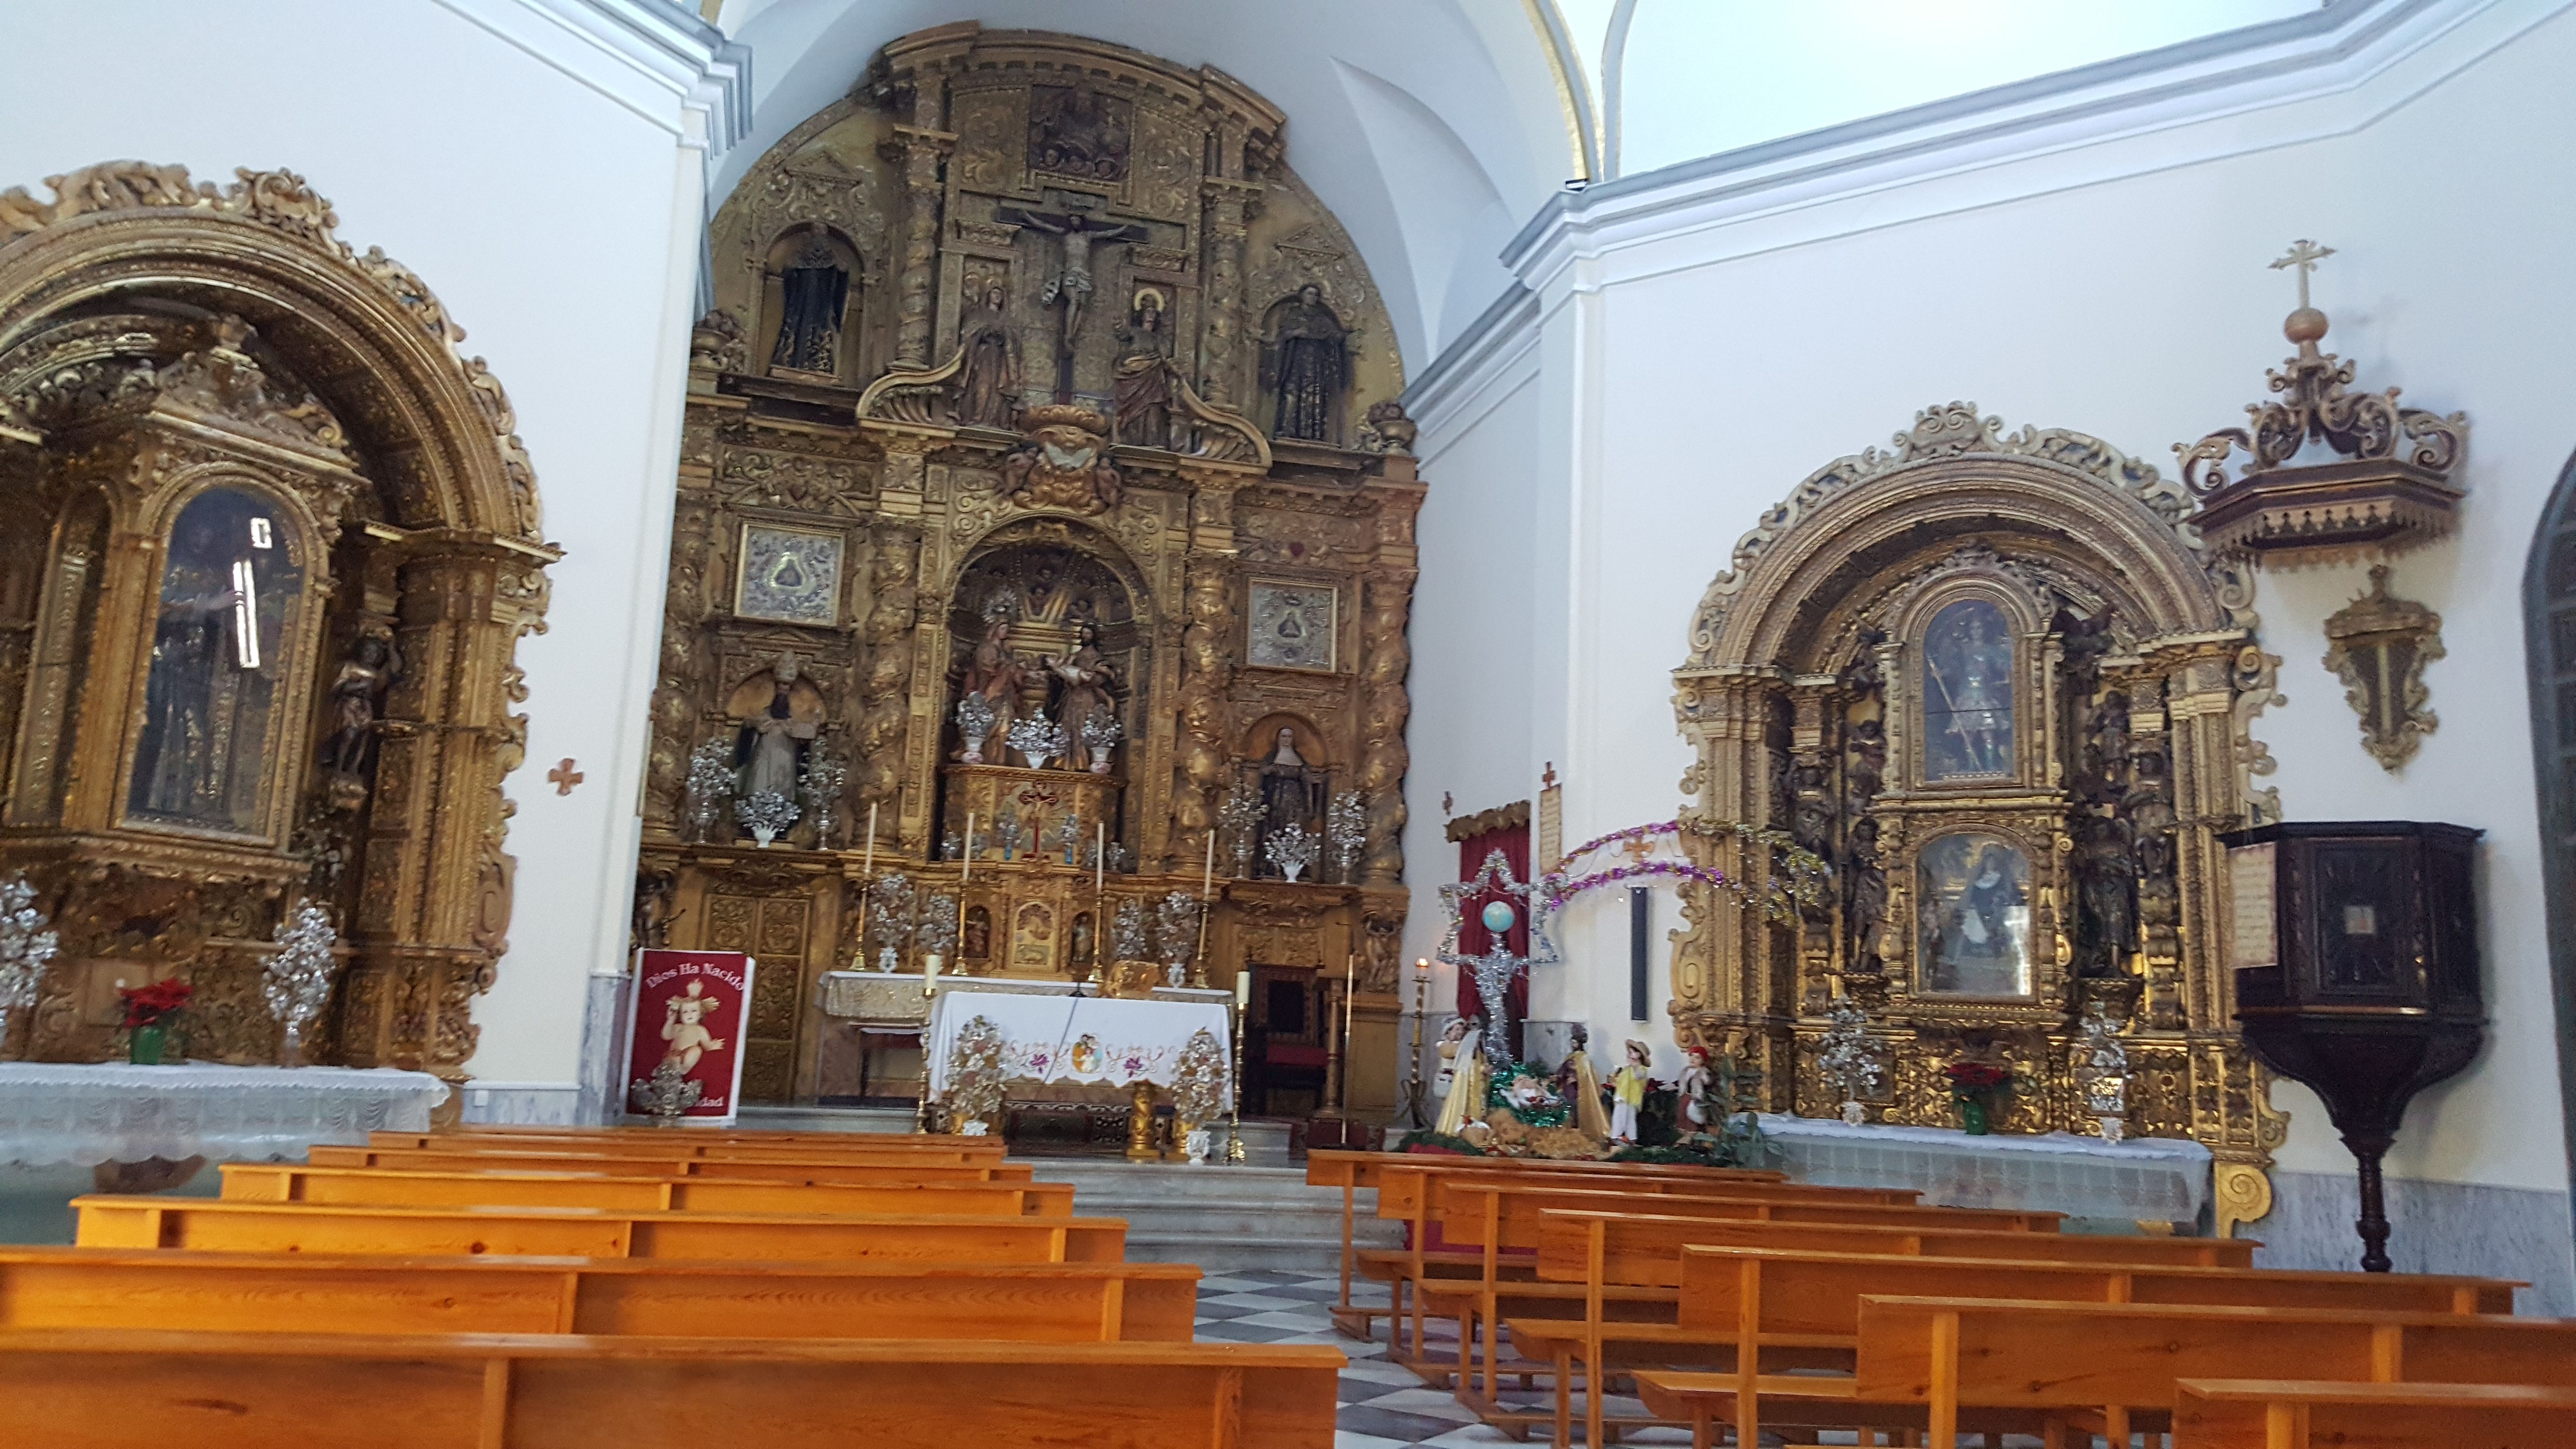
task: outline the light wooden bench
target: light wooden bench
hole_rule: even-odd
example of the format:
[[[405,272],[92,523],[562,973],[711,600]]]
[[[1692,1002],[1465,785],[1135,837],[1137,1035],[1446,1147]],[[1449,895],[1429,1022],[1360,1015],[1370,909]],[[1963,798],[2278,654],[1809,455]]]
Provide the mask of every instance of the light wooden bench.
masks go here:
[[[1718,1418],[1730,1419],[1744,1443],[1768,1425],[1855,1427],[1906,1415],[1940,1443],[1952,1442],[1967,1409],[1979,1428],[2013,1427],[2038,1414],[2043,1431],[2059,1437],[2076,1417],[2091,1415],[2115,1444],[2167,1417],[2180,1379],[2267,1374],[2333,1381],[2576,1385],[2576,1320],[2345,1310],[1868,1296],[1862,1298],[1855,1375],[1842,1379],[1762,1374],[1746,1385],[1736,1374],[1637,1372],[1636,1381],[1649,1410],[1686,1419],[1703,1449]]]
[[[1468,1399],[1472,1407],[1499,1406],[1498,1377],[1503,1372],[1531,1373],[1543,1366],[1534,1362],[1508,1368],[1500,1361],[1496,1288],[1506,1277],[1507,1256],[1520,1259],[1507,1276],[1531,1278],[1548,1213],[1571,1209],[1618,1212],[1625,1204],[1660,1217],[1918,1228],[1953,1224],[2007,1235],[2055,1237],[2063,1215],[2056,1212],[1942,1208],[1905,1204],[1818,1202],[1774,1195],[1798,1189],[1750,1188],[1724,1196],[1661,1194],[1643,1199],[1588,1188],[1451,1179],[1440,1184],[1437,1214],[1445,1241],[1474,1248],[1479,1254],[1475,1276],[1479,1295],[1473,1318],[1482,1327],[1485,1382],[1481,1400]],[[1417,1289],[1414,1345],[1409,1355],[1390,1345],[1390,1361],[1405,1363],[1421,1359],[1426,1308]],[[1461,1320],[1460,1363],[1471,1358],[1464,1339],[1475,1323]],[[1454,1292],[1465,1277],[1461,1275],[1442,1286]]]
[[[1662,1321],[1619,1321],[1607,1296],[1617,1286],[1606,1279],[1606,1239],[1618,1224],[1588,1218],[1582,1257],[1572,1264],[1560,1238],[1542,1253],[1542,1278],[1582,1277],[1583,1317],[1515,1315],[1506,1320],[1514,1346],[1526,1356],[1551,1360],[1557,1382],[1557,1439],[1563,1445],[1572,1382],[1603,1383],[1621,1369],[1731,1364],[1743,1393],[1770,1355],[1773,1367],[1787,1366],[1773,1350],[1786,1350],[1795,1366],[1848,1368],[1858,1337],[1864,1295],[1970,1296],[2039,1301],[2298,1307],[2361,1313],[2510,1314],[2516,1282],[2470,1277],[2298,1271],[2178,1265],[2052,1262],[1693,1247],[1680,1252],[1680,1284]],[[1597,1395],[1586,1408],[1599,1443]]]
[[[1028,1182],[1034,1179],[1029,1164],[994,1161],[946,1163],[885,1160],[822,1162],[744,1162],[713,1158],[654,1157],[638,1154],[605,1156],[576,1151],[517,1150],[508,1154],[317,1145],[307,1149],[307,1165],[319,1167],[379,1167],[403,1170],[584,1172],[610,1176],[643,1173],[696,1178],[798,1182]]]
[[[2527,1385],[2359,1384],[2306,1381],[2185,1379],[2178,1386],[2174,1423],[2174,1449],[2493,1449],[2534,1449],[2538,1446],[2576,1444],[2576,1389]]]
[[[507,1449],[511,1446],[615,1445],[620,1449],[697,1449],[747,1443],[766,1449],[952,1449],[956,1444],[1083,1445],[1109,1449],[1331,1449],[1340,1352],[1320,1346],[725,1340],[486,1335],[254,1335],[108,1330],[0,1332],[0,1393],[29,1445],[185,1445],[192,1449],[270,1449],[279,1445],[368,1445],[372,1449]]]
[[[479,1172],[430,1172],[259,1164],[224,1164],[221,1193],[224,1200],[431,1206],[568,1206],[659,1211],[831,1213],[990,1216],[1070,1216],[1074,1192],[1070,1184],[988,1183],[930,1184],[889,1181],[872,1184],[808,1184],[673,1177],[540,1173],[506,1170]]]
[[[1338,1330],[1355,1338],[1373,1338],[1375,1319],[1400,1317],[1402,1309],[1392,1288],[1387,1308],[1364,1307],[1351,1302],[1351,1288],[1359,1267],[1355,1228],[1358,1191],[1383,1192],[1386,1171],[1391,1167],[1413,1173],[1473,1173],[1479,1171],[1517,1175],[1537,1180],[1580,1177],[1616,1184],[1665,1182],[1750,1184],[1785,1182],[1785,1174],[1771,1170],[1712,1168],[1661,1164],[1561,1162],[1544,1159],[1476,1158],[1438,1154],[1323,1150],[1308,1153],[1307,1178],[1309,1185],[1340,1188],[1343,1197],[1339,1297],[1329,1312]]]
[[[965,1149],[892,1149],[824,1143],[695,1141],[681,1136],[624,1140],[586,1139],[513,1139],[449,1138],[433,1134],[414,1141],[367,1144],[373,1150],[426,1152],[506,1158],[533,1153],[582,1156],[599,1159],[712,1160],[793,1164],[843,1162],[870,1164],[990,1163],[1003,1160],[1000,1153]]]
[[[1913,1256],[2250,1268],[2258,1241],[2238,1239],[1937,1229],[1798,1222],[1732,1220],[1664,1214],[1645,1206],[1630,1213],[1553,1207],[1542,1212],[1534,1272],[1547,1276],[1536,1264],[1555,1263],[1568,1281],[1577,1281],[1596,1227],[1601,1233],[1605,1281],[1678,1286],[1682,1251],[1689,1247],[1740,1247]]]
[[[254,1254],[0,1247],[0,1329],[157,1328],[231,1332],[483,1332],[775,1338],[870,1337],[1187,1342],[1193,1339],[1198,1268],[1176,1264],[1038,1264],[861,1262],[733,1263]]]
[[[377,1130],[369,1133],[369,1146],[460,1151],[493,1150],[499,1151],[572,1149],[605,1153],[635,1152],[650,1155],[718,1156],[749,1152],[912,1156],[969,1160],[1004,1157],[1007,1145],[999,1138],[904,1134],[747,1132],[711,1128],[563,1130],[473,1128],[422,1133]]]
[[[1122,1219],[926,1217],[616,1211],[586,1208],[345,1206],[153,1197],[75,1197],[77,1246],[118,1248],[191,1248],[211,1251],[429,1255],[484,1255],[772,1261],[872,1259],[1025,1263],[1122,1261],[1126,1224]]]

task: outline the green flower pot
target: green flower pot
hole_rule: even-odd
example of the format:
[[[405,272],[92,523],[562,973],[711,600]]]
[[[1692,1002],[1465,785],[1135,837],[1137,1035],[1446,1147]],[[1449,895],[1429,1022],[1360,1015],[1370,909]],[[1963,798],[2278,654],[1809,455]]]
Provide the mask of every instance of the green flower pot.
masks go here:
[[[129,1043],[129,1064],[154,1065],[161,1064],[166,1042],[167,1027],[159,1025],[131,1028]]]
[[[1966,1135],[1990,1135],[1991,1129],[1989,1105],[1983,1099],[1962,1097],[1958,1101],[1963,1127]]]

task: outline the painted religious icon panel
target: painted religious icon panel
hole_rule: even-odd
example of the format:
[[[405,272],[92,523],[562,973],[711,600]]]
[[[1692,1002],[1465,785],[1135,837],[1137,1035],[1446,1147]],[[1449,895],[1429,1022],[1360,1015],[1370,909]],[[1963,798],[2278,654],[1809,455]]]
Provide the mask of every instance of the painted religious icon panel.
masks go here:
[[[1996,604],[1981,598],[1964,598],[1944,606],[1934,616],[1923,641],[1924,778],[1928,784],[2009,778],[2016,772],[2014,645],[2008,622]]]
[[[2019,846],[1997,834],[1967,830],[1927,840],[1917,858],[1923,990],[1982,996],[2026,996],[2032,990],[2030,861]]]
[[[837,624],[843,540],[839,534],[747,522],[743,527],[740,570],[735,609],[737,616],[797,624],[828,626]]]
[[[180,510],[171,532],[151,644],[145,706],[127,804],[130,819],[246,835],[261,830],[280,687],[289,677],[296,614],[306,583],[287,522],[269,496],[251,488],[220,486],[203,491]]]
[[[1330,586],[1256,581],[1250,584],[1250,632],[1248,654],[1252,666],[1327,671],[1335,669],[1336,591]]]

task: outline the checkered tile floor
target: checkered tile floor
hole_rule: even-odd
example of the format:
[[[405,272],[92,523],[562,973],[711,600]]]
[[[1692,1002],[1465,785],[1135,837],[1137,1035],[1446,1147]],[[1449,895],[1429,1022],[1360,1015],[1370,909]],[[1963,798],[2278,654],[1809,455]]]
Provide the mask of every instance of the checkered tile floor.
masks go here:
[[[1412,1372],[1384,1361],[1385,1342],[1362,1342],[1335,1332],[1328,1311],[1339,1295],[1338,1279],[1272,1272],[1246,1272],[1203,1278],[1197,1308],[1197,1336],[1204,1341],[1326,1344],[1342,1349],[1351,1360],[1340,1376],[1336,1449],[1450,1449],[1517,1442],[1482,1424],[1445,1389],[1433,1388]],[[1633,1430],[1619,1435],[1619,1443],[1637,1445],[1689,1444],[1689,1434],[1676,1430]],[[1355,1302],[1383,1305],[1387,1300],[1384,1285],[1354,1285]],[[1544,1392],[1522,1396],[1506,1392],[1506,1401],[1552,1411],[1552,1396]],[[1605,1406],[1614,1413],[1643,1413],[1636,1400],[1614,1395]],[[1578,1421],[1584,1409],[1579,1394],[1574,1405]],[[1454,1354],[1454,1323],[1447,1343]],[[1435,1336],[1431,1349],[1438,1353],[1441,1339]]]

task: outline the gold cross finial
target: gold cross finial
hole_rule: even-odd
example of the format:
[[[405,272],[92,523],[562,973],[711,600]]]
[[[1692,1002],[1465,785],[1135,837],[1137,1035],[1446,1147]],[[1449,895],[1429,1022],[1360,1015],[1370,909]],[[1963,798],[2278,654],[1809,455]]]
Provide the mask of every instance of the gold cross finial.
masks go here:
[[[2335,253],[2335,249],[2319,245],[2310,239],[2297,239],[2282,257],[2269,264],[2271,269],[2295,268],[2298,274],[2299,306],[2302,310],[2310,308],[2309,277],[2318,262]]]

